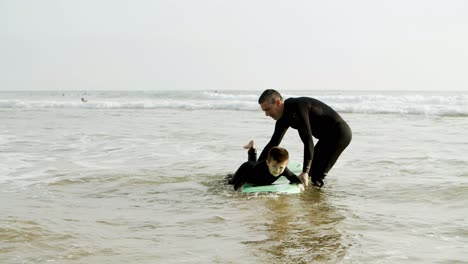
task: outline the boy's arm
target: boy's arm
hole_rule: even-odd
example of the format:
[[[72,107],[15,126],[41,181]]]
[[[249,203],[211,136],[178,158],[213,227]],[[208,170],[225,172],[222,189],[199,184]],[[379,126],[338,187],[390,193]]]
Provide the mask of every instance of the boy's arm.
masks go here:
[[[296,174],[295,174],[287,168],[286,168],[282,175],[286,177],[290,182],[291,183],[296,183],[300,184],[302,183],[299,178],[298,178]]]
[[[305,188],[303,184],[300,179],[299,179],[297,175],[296,175],[287,168],[286,168],[284,173],[283,173],[286,178],[290,181],[290,184],[297,184],[297,185],[302,192],[303,190],[304,192]]]

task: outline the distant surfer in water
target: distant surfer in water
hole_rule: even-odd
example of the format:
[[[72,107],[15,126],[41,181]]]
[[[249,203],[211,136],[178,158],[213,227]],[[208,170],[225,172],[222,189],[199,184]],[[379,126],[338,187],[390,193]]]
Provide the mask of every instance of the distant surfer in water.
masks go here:
[[[243,184],[248,183],[255,185],[268,185],[273,183],[281,176],[285,176],[290,182],[299,184],[299,189],[304,190],[304,187],[297,176],[286,167],[289,161],[289,154],[286,149],[279,147],[272,147],[268,152],[268,157],[264,160],[257,160],[257,153],[254,147],[254,141],[251,141],[243,148],[248,149],[248,161],[242,164],[233,175],[228,175],[228,183],[234,185],[234,189],[238,190]]]
[[[88,101],[86,99],[82,97],[81,100],[84,104],[85,103]]]
[[[303,168],[302,173],[298,176],[304,185],[308,187],[309,177],[314,185],[320,187],[324,185],[323,180],[338,158],[351,141],[352,135],[351,129],[338,113],[329,106],[319,100],[307,97],[291,98],[284,100],[279,92],[272,89],[268,89],[263,92],[259,98],[258,102],[266,115],[271,117],[276,121],[275,130],[269,142],[263,150],[258,160],[264,160],[271,148],[280,144],[288,128],[291,127],[298,130],[301,139],[304,145]],[[313,137],[319,140],[314,147]]]

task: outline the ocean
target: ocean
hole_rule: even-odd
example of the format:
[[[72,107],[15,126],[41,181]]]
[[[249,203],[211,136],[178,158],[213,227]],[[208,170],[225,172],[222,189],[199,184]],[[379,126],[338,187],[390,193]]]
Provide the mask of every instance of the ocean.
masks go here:
[[[264,194],[245,194],[237,192],[224,182],[225,175],[234,172],[248,157],[242,146],[252,139],[260,152],[269,140],[274,128],[274,120],[264,115],[256,101],[261,91],[44,91],[0,92],[0,263],[310,263],[468,263],[468,118],[468,92],[283,91],[284,97],[310,96],[327,103],[340,113],[353,129],[353,140],[330,172],[322,189],[312,187],[298,195]],[[289,129],[281,145],[289,150],[291,160],[302,161],[302,145],[296,130]]]

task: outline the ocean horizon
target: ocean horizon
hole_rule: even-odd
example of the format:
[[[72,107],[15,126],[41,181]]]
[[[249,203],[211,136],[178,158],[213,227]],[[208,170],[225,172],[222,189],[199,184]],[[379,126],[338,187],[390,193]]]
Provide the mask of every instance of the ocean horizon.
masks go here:
[[[226,110],[255,111],[259,109],[257,101],[261,91],[231,90],[193,90],[125,91],[0,91],[0,107],[17,109],[34,108],[69,108],[106,109],[175,109],[198,110]],[[316,91],[287,90],[283,92],[284,98],[306,96],[313,97],[325,102],[341,113],[409,114],[422,115],[455,116],[468,116],[468,92],[456,91],[447,91],[441,92],[427,91]],[[80,99],[84,98],[88,101],[84,104]]]

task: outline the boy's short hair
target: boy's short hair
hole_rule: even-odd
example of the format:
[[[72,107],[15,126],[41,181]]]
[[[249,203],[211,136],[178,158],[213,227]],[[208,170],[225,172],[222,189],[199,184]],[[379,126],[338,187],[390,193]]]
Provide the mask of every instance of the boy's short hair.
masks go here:
[[[277,100],[275,99],[279,99],[282,101],[283,99],[280,93],[277,91],[273,89],[266,89],[261,95],[258,100],[258,103],[261,104],[268,100],[270,100],[272,104],[273,103]]]
[[[281,147],[273,147],[269,150],[267,158],[269,161],[274,160],[277,162],[283,162],[289,160],[289,154],[287,150]]]

